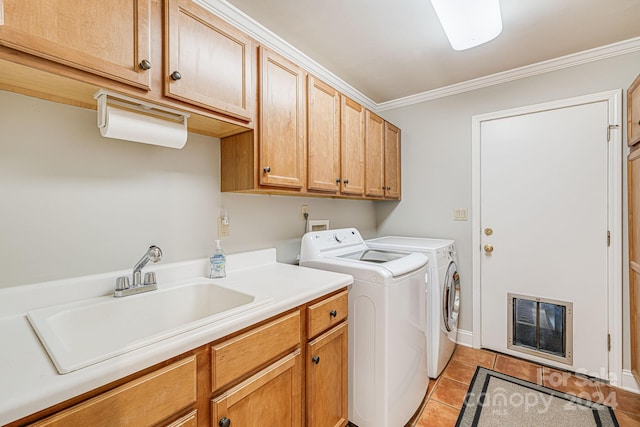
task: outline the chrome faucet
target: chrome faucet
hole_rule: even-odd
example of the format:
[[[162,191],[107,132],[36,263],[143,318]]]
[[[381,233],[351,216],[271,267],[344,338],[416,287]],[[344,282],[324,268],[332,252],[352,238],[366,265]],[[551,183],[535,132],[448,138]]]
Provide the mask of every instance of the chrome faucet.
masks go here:
[[[116,279],[116,289],[114,293],[114,297],[122,297],[132,295],[157,289],[156,277],[154,272],[147,272],[144,277],[144,282],[142,279],[142,270],[146,264],[150,261],[154,263],[160,261],[162,257],[162,252],[160,248],[152,244],[143,256],[136,264],[133,269],[133,284],[130,284],[128,276],[121,276]]]

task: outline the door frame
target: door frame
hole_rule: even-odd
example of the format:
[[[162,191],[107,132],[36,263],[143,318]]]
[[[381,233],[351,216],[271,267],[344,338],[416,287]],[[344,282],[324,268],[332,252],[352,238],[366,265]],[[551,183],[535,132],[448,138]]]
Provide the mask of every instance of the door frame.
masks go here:
[[[622,382],[622,282],[623,278],[622,273],[622,198],[622,88],[609,91],[505,110],[472,116],[472,267],[473,327],[472,346],[480,349],[482,340],[481,333],[481,277],[480,273],[481,257],[480,180],[481,156],[480,157],[481,122],[599,102],[607,102],[610,126],[608,149],[608,227],[611,237],[607,258],[608,292],[608,330],[611,337],[611,348],[608,359],[609,377],[611,384],[620,386]]]

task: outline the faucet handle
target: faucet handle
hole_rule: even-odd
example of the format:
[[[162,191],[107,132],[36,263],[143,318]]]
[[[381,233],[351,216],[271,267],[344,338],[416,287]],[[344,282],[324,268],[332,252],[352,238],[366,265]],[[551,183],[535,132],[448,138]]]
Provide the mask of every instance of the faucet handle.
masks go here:
[[[156,276],[155,272],[146,272],[144,278],[144,285],[148,285],[157,284],[156,280]]]
[[[124,290],[129,288],[130,286],[129,278],[126,276],[121,276],[116,279],[116,290]]]

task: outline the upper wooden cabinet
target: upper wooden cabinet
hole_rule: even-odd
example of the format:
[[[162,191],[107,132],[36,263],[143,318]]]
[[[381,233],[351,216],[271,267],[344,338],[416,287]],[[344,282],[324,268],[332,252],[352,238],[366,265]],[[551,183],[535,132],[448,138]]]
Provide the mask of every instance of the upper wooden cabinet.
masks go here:
[[[369,197],[392,199],[400,199],[400,129],[367,110],[366,115],[366,190],[365,195]]]
[[[395,199],[399,199],[401,195],[401,157],[400,152],[401,136],[401,132],[399,128],[385,121],[385,151],[384,155],[385,171],[385,197]]]
[[[343,194],[358,195],[364,195],[365,177],[365,108],[359,104],[345,96],[342,96],[341,109],[341,191]]]
[[[305,134],[306,130],[305,121],[305,88],[306,72],[293,63],[261,46],[259,53],[260,57],[259,128],[259,185],[303,189],[305,184]]]
[[[165,96],[191,103],[249,122],[253,116],[252,67],[254,63],[255,52],[251,38],[190,0],[166,0],[166,12],[167,26],[165,46],[166,51],[165,72]]]
[[[146,68],[162,64],[151,64],[150,0],[114,0],[106,2],[90,2],[79,0],[55,1],[25,0],[2,0],[0,7],[0,44],[24,52],[141,88],[149,89],[151,82],[150,72]]]
[[[308,160],[308,182],[307,186],[308,190],[336,193],[340,187],[340,125],[341,121],[340,114],[340,93],[332,87],[309,75],[307,88],[308,130],[307,142]]]
[[[365,149],[366,151],[365,182],[365,195],[373,197],[384,197],[386,188],[384,171],[385,163],[385,125],[383,119],[367,110],[365,115],[366,127]]]
[[[627,94],[627,102],[628,112],[627,116],[628,124],[628,145],[632,146],[640,142],[640,77],[639,75],[628,89]]]

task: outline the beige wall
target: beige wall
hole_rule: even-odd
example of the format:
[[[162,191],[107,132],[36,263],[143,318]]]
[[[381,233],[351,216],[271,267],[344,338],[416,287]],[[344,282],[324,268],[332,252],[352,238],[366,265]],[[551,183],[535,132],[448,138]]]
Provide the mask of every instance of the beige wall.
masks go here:
[[[376,206],[378,234],[397,234],[452,238],[457,241],[462,288],[460,327],[465,330],[472,331],[472,272],[471,221],[457,222],[452,219],[454,208],[467,208],[471,214],[471,117],[475,115],[544,102],[615,89],[626,89],[640,72],[640,52],[629,54],[452,96],[384,112],[383,116],[402,128],[402,158],[403,200],[399,203]],[[627,250],[627,221],[624,215],[623,269],[624,339],[624,367],[629,367],[629,334]],[[626,212],[626,162],[623,171],[623,212]],[[626,159],[626,123],[624,124],[624,155]],[[626,92],[623,116],[626,121]]]
[[[104,138],[96,128],[96,112],[0,91],[0,288],[131,268],[150,244],[158,244],[164,251],[164,263],[206,257],[212,252],[217,231],[216,218],[224,206],[231,219],[231,236],[223,239],[223,247],[229,253],[276,246],[280,262],[295,262],[304,225],[300,212],[300,204],[309,205],[312,219],[330,219],[332,227],[357,226],[370,236],[375,230],[375,214],[372,202],[256,195],[220,194],[220,165],[219,140],[191,133],[185,148],[178,150]]]

